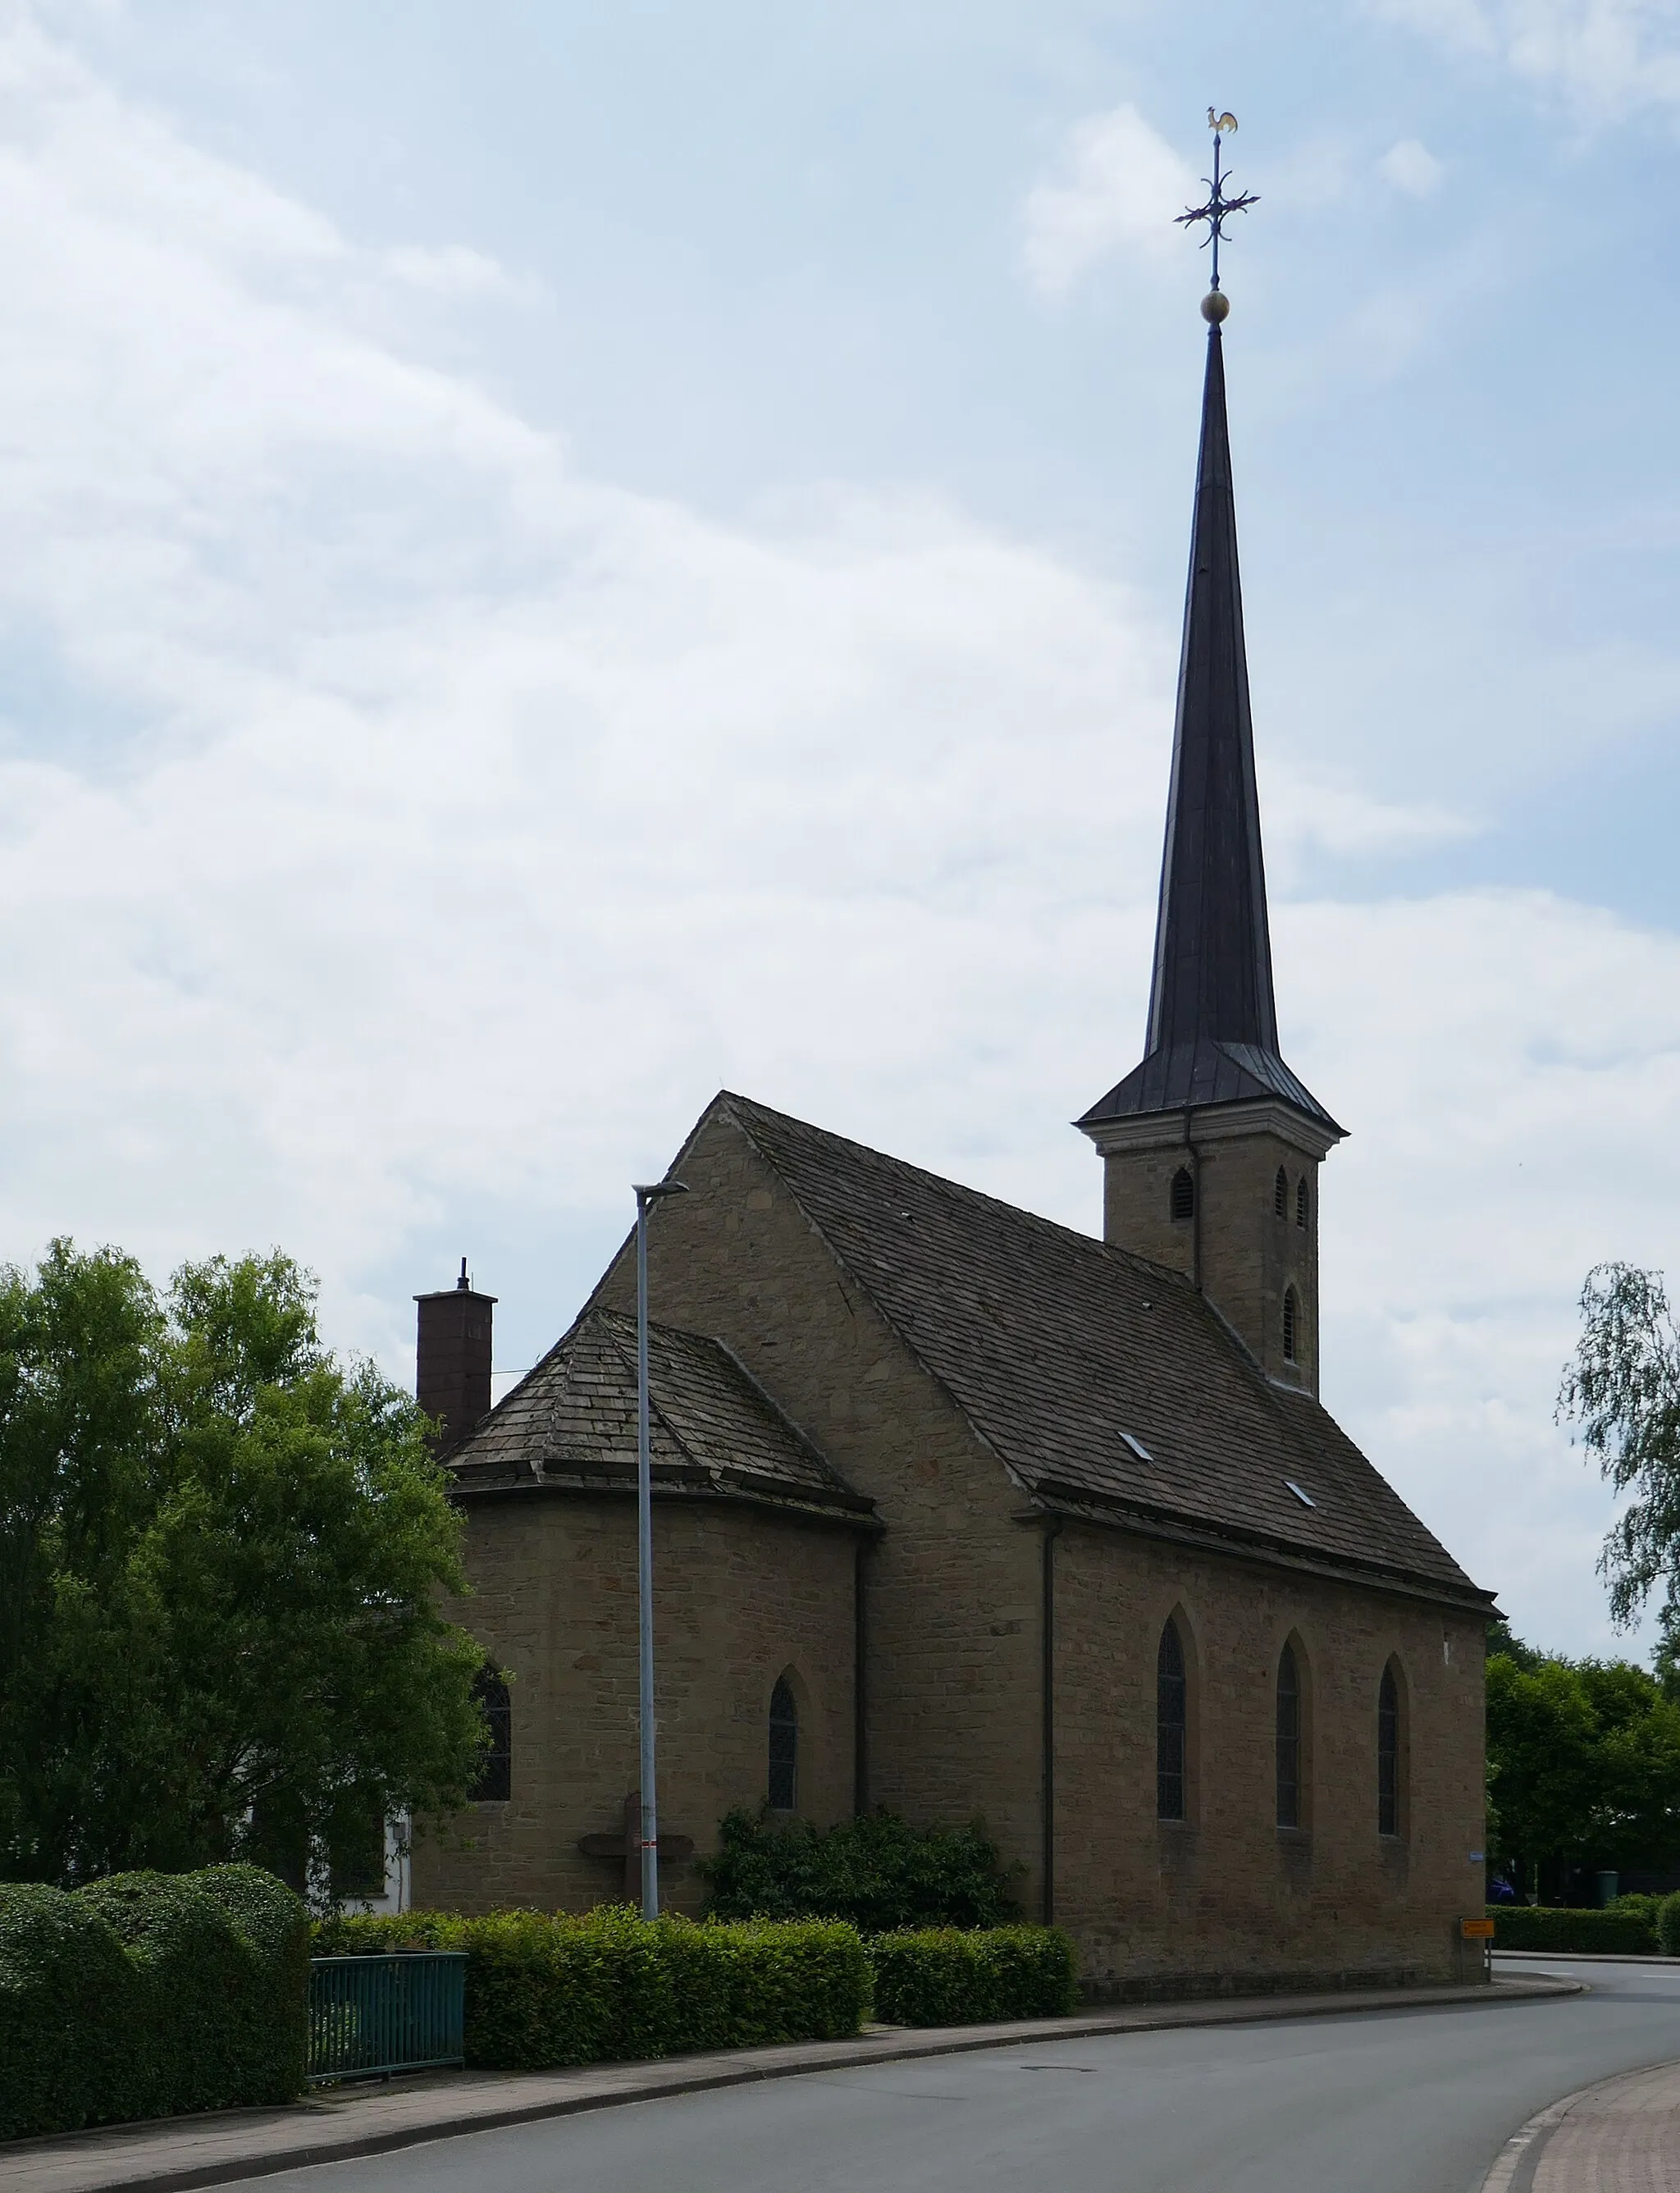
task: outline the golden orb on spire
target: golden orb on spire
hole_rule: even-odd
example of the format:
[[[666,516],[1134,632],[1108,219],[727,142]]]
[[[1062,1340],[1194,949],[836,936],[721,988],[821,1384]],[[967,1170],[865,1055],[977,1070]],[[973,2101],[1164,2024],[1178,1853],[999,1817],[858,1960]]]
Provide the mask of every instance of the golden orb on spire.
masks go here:
[[[1202,300],[1200,309],[1203,316],[1211,325],[1217,325],[1225,320],[1230,310],[1229,299],[1222,290],[1212,289]]]

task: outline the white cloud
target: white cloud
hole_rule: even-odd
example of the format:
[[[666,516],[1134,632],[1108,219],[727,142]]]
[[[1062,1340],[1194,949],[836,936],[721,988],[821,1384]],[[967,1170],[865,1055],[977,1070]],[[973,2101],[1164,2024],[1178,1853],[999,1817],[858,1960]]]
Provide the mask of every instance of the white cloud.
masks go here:
[[[1584,1650],[1608,1635],[1591,1567],[1612,1501],[1551,1418],[1560,1373],[1575,1337],[1574,1297],[1589,1267],[1612,1257],[1660,1266],[1671,1257],[1680,1165],[1671,1125],[1680,1097],[1680,942],[1540,892],[1482,891],[1389,904],[1286,908],[1277,926],[1290,1056],[1309,1085],[1354,1133],[1326,1165],[1323,1188],[1327,1398],[1481,1580],[1499,1588],[1525,1633]]]
[[[1379,169],[1394,186],[1408,195],[1420,198],[1429,196],[1438,187],[1443,174],[1442,164],[1417,139],[1407,139],[1397,141],[1378,163]]]
[[[464,300],[500,295],[517,295],[524,286],[494,259],[468,247],[453,246],[428,249],[410,246],[396,248],[382,255],[381,270],[401,283],[432,296]]]
[[[1066,1120],[1134,1062],[1158,858],[1175,634],[1067,562],[913,496],[842,496],[772,528],[730,527],[575,474],[551,436],[369,327],[369,295],[414,278],[125,106],[62,51],[16,25],[0,37],[0,261],[9,268],[0,397],[0,1243],[25,1257],[56,1229],[127,1242],[159,1268],[180,1254],[281,1239],[323,1270],[333,1333],[401,1355],[408,1306],[373,1282],[445,1212],[496,1212],[563,1319],[575,1304],[571,1257],[725,1080],[1078,1222],[1095,1222],[1097,1170]],[[1292,1060],[1356,1134],[1326,1170],[1329,1395],[1437,1529],[1538,1635],[1582,1645],[1597,1635],[1591,1560],[1607,1504],[1549,1423],[1580,1273],[1606,1254],[1661,1261],[1680,1213],[1680,946],[1557,900],[1488,894],[1381,906],[1277,904],[1279,985]],[[1090,125],[1033,214],[1037,278],[1053,288],[1117,246],[1168,239],[1186,177],[1129,109]],[[1440,838],[1461,820],[1263,767],[1278,867],[1306,839],[1352,855]]]
[[[1374,14],[1405,23],[1452,49],[1495,55],[1523,78],[1557,89],[1591,119],[1610,120],[1648,107],[1680,105],[1680,10],[1672,0],[1366,0]]]
[[[1203,196],[1192,170],[1148,124],[1134,104],[1123,103],[1109,112],[1085,117],[1073,125],[1066,137],[1053,173],[1030,189],[1021,213],[1023,259],[1030,278],[1045,294],[1060,295],[1103,259],[1120,251],[1162,259],[1182,237],[1173,226],[1176,215]]]

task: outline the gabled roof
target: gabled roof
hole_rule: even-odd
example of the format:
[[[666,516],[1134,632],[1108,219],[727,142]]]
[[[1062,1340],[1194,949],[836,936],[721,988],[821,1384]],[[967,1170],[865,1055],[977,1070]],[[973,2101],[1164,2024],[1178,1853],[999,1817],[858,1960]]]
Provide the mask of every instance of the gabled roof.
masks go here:
[[[1220,329],[1216,320],[1209,332],[1198,468],[1145,1060],[1086,1113],[1078,1124],[1089,1130],[1109,1119],[1266,1096],[1279,1097],[1339,1137],[1342,1131],[1282,1060],[1278,1043],[1243,625]]]
[[[732,1115],[812,1222],[838,1260],[1033,1500],[1145,1529],[1344,1572],[1482,1606],[1491,1603],[1313,1398],[1270,1383],[1231,1330],[1186,1279],[1094,1239],[728,1092],[715,1101]]]
[[[808,1438],[789,1420],[727,1348],[716,1339],[649,1323],[650,1456],[660,1492],[728,1497],[869,1520],[873,1505],[848,1488]],[[634,1488],[637,1454],[635,1320],[605,1308],[588,1308],[565,1336],[446,1460],[462,1492],[496,1492],[548,1486],[613,1492]]]

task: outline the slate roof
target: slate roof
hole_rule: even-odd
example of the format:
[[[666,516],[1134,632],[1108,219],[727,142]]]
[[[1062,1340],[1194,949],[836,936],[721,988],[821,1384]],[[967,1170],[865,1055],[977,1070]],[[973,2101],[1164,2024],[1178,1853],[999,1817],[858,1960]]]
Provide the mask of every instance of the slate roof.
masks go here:
[[[873,1505],[849,1488],[721,1342],[655,1322],[649,1326],[650,1453],[654,1480],[662,1492],[765,1503],[869,1522]],[[637,1452],[635,1322],[622,1312],[591,1308],[447,1459],[462,1492],[498,1492],[543,1487],[623,1492],[634,1486]]]
[[[1040,1503],[1138,1527],[1387,1582],[1464,1603],[1491,1604],[1314,1398],[1271,1383],[1189,1280],[1094,1239],[728,1092],[720,1097],[848,1270],[1030,1496]]]
[[[1088,1129],[1111,1119],[1271,1096],[1279,1097],[1339,1136],[1343,1132],[1285,1064],[1279,1053],[1246,656],[1220,329],[1209,325],[1197,487],[1146,1053],[1143,1062],[1094,1104],[1078,1123]]]

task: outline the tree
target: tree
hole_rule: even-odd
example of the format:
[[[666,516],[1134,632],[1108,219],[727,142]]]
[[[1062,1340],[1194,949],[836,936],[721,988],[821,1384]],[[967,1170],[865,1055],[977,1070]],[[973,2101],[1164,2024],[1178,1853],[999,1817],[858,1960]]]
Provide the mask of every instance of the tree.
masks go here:
[[[132,1257],[57,1241],[34,1276],[0,1268],[0,1875],[71,1883],[132,1866],[185,1869],[317,1837],[330,1849],[398,1811],[441,1814],[465,1801],[487,1733],[472,1689],[483,1653],[438,1611],[439,1595],[464,1591],[458,1529],[416,1406],[368,1366],[340,1366],[318,1340],[313,1281],[282,1254],[184,1266],[161,1300]]]
[[[1628,1662],[1572,1661],[1537,1654],[1511,1639],[1516,1652],[1495,1651],[1487,1661],[1488,1750],[1492,1799],[1488,1842],[1496,1866],[1526,1883],[1541,1869],[1555,1882],[1561,1869],[1571,1867],[1667,1869],[1680,1858],[1680,1708],[1650,1673]]]
[[[1631,1622],[1660,1583],[1670,1608],[1680,1602],[1676,1558],[1680,1553],[1680,1336],[1669,1306],[1661,1274],[1612,1262],[1589,1272],[1580,1298],[1583,1330],[1559,1392],[1558,1417],[1580,1424],[1582,1442],[1597,1458],[1603,1474],[1617,1492],[1635,1494],[1606,1537],[1598,1567],[1608,1582],[1611,1617],[1620,1627]]]

